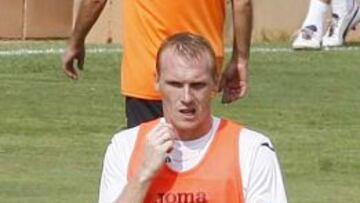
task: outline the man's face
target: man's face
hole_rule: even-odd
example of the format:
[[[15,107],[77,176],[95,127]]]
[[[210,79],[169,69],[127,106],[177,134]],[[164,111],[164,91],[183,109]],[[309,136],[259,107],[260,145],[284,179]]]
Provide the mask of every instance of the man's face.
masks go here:
[[[160,64],[161,66],[161,73],[157,80],[157,86],[162,96],[163,108],[165,119],[175,127],[182,139],[193,139],[203,135],[211,128],[211,100],[213,93],[216,89],[216,82],[212,76],[212,72],[208,66],[208,57],[204,56],[197,60],[189,61],[180,56],[175,55],[171,50],[165,50],[161,58]]]

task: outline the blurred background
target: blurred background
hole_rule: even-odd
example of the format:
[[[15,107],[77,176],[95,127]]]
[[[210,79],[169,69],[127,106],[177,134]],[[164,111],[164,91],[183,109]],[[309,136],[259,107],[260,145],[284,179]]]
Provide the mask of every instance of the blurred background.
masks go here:
[[[0,39],[14,39],[18,40],[41,39],[63,39],[69,36],[81,0],[0,0]],[[310,0],[254,0],[254,24],[253,41],[285,41],[290,40],[291,36],[299,29],[307,11]],[[121,15],[119,12],[122,0],[108,0],[106,7],[87,39],[90,42],[104,43],[109,42],[121,42]],[[360,32],[350,32],[348,39],[351,41],[360,39]],[[231,39],[230,32],[231,28],[231,24],[227,23],[225,28],[226,32],[226,39]],[[228,17],[232,14],[227,11]]]

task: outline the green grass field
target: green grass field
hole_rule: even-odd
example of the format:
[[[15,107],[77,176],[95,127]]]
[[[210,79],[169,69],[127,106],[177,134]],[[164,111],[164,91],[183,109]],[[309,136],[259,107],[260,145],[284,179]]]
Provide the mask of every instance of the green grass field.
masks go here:
[[[125,126],[123,99],[119,93],[119,71],[120,53],[88,53],[84,73],[79,81],[71,81],[64,76],[60,68],[60,54],[14,55],[0,56],[0,203],[96,202],[103,155],[107,145],[115,131]],[[234,119],[271,137],[281,160],[290,203],[360,203],[360,81],[360,50],[335,51],[269,52],[254,51],[251,56],[251,70],[250,93],[247,98],[227,106],[221,105],[218,98],[214,103],[214,114]],[[0,43],[0,51],[28,48],[42,49],[51,47],[55,48],[64,47],[62,42],[37,43]],[[256,44],[254,48],[265,47],[274,47],[285,48],[286,44]],[[115,44],[91,47],[114,48]]]

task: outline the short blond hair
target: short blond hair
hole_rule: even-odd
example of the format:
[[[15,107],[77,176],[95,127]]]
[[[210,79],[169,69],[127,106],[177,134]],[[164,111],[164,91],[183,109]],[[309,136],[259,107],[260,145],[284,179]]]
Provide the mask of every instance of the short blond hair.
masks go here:
[[[177,55],[184,58],[188,61],[198,60],[203,57],[207,57],[208,67],[211,70],[214,81],[216,81],[218,77],[219,73],[217,72],[216,63],[216,58],[215,53],[212,47],[208,41],[204,37],[188,32],[182,32],[173,35],[164,40],[159,49],[157,54],[156,63],[156,72],[160,77],[161,67],[161,57],[166,50],[171,50],[173,54]]]

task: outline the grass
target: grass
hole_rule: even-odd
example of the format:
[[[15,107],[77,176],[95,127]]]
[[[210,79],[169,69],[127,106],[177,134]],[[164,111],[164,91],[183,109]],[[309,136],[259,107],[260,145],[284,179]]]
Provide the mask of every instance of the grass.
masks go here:
[[[71,81],[65,77],[60,69],[60,58],[57,54],[18,56],[0,56],[0,184],[0,202],[8,203],[23,202],[96,202],[103,155],[107,145],[114,132],[125,125],[123,98],[118,94],[120,53],[104,53],[102,54],[88,54],[84,73],[79,81]],[[269,53],[253,52],[251,58],[251,70],[250,93],[248,97],[234,104],[225,106],[220,103],[218,97],[214,102],[214,114],[234,119],[271,137],[280,158],[285,178],[290,202],[296,203],[359,202],[360,184],[360,147],[360,99],[358,79],[360,75],[359,63],[360,51],[313,51]],[[65,47],[63,42],[38,42],[36,43],[0,43],[0,51],[22,48],[54,48]],[[254,47],[285,47],[285,44],[256,44]],[[113,45],[93,45],[92,47],[117,47]]]

